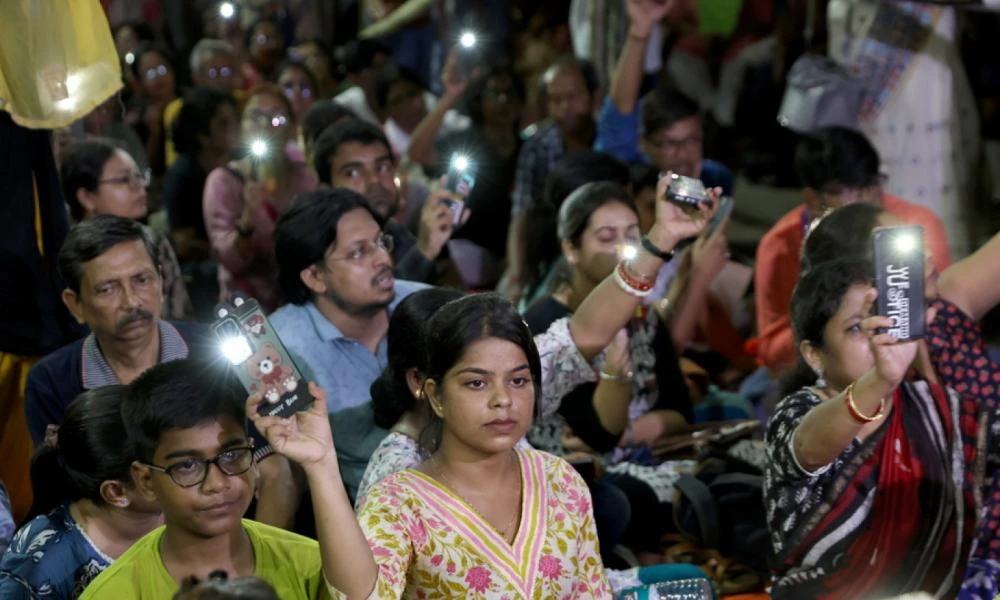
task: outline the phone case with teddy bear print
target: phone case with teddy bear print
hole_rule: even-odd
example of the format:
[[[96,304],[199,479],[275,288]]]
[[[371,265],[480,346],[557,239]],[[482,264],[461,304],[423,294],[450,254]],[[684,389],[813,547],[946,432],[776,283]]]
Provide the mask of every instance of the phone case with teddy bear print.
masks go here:
[[[280,339],[274,331],[256,300],[235,295],[229,305],[221,304],[216,307],[217,320],[212,327],[221,345],[221,350],[249,394],[260,393],[263,399],[258,412],[263,415],[288,417],[299,411],[308,410],[313,401],[305,381]]]

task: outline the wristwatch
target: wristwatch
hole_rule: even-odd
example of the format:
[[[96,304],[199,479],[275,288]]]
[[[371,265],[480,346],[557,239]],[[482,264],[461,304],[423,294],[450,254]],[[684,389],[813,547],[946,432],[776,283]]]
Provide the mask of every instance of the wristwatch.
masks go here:
[[[644,249],[651,254],[659,258],[665,262],[672,260],[675,254],[673,250],[665,251],[656,246],[648,237],[644,236],[641,239],[641,244]]]

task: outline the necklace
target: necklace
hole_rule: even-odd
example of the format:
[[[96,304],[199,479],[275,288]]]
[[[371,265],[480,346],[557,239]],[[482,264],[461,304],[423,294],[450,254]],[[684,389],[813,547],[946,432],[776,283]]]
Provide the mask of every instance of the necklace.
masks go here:
[[[516,525],[517,520],[520,514],[520,506],[517,507],[510,519],[506,522],[502,528],[498,528],[477,509],[457,488],[444,473],[438,454],[434,454],[431,459],[437,478],[443,483],[477,515],[507,542],[512,543],[517,532]],[[516,454],[511,454],[512,459],[516,461]]]

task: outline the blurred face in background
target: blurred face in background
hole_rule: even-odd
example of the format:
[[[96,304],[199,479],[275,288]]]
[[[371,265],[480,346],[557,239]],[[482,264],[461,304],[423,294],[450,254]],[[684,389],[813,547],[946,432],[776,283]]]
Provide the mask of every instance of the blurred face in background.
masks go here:
[[[158,52],[150,51],[143,54],[138,59],[138,64],[137,68],[140,86],[146,96],[154,103],[163,103],[175,97],[176,82],[173,68],[167,58]]]
[[[259,139],[267,143],[269,150],[268,157],[273,158],[283,154],[285,145],[295,137],[294,119],[290,112],[290,107],[285,98],[269,91],[256,93],[248,99],[242,115],[242,139],[245,144]]]
[[[285,57],[285,49],[282,33],[274,23],[267,21],[256,24],[250,39],[248,53],[254,64],[265,74],[270,74]]]
[[[301,123],[306,113],[316,100],[316,92],[310,76],[302,66],[294,65],[284,67],[278,79],[277,83],[291,104],[296,122]]]
[[[588,89],[583,75],[579,68],[573,65],[565,65],[550,73],[546,80],[546,100],[548,115],[559,127],[564,133],[573,134],[580,132],[593,123],[593,109],[592,96]]]
[[[481,98],[483,117],[486,124],[501,127],[513,126],[520,118],[523,100],[515,86],[511,76],[507,74],[499,74],[490,78],[487,82]]]
[[[227,93],[231,93],[241,87],[240,77],[236,57],[228,52],[217,52],[210,55],[202,64],[196,73],[192,73],[192,79],[196,86],[209,87]]]

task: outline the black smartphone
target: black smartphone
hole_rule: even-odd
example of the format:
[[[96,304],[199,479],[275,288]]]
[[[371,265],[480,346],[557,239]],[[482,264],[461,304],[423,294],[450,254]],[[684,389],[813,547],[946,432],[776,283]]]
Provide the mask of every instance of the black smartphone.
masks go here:
[[[596,470],[594,460],[576,460],[570,461],[570,465],[579,473],[586,483],[592,483],[596,477]]]
[[[919,339],[925,335],[925,262],[922,226],[907,226],[876,228],[872,233],[875,274],[875,284],[878,292],[876,311],[878,315],[892,317],[894,326],[886,330],[900,341]]]
[[[456,154],[451,157],[446,180],[446,189],[462,197],[463,201],[449,199],[443,200],[453,214],[453,225],[458,226],[461,221],[465,204],[464,200],[468,197],[475,185],[476,179],[476,167],[466,155]]]
[[[216,318],[212,328],[220,344],[220,350],[249,394],[259,393],[264,397],[259,409],[261,415],[287,417],[310,408],[314,399],[309,393],[306,382],[256,300],[235,294],[229,303],[216,305]]]
[[[707,190],[701,180],[695,178],[671,174],[671,180],[667,190],[667,196],[668,200],[685,208],[694,209],[698,209],[701,205],[710,203],[708,196]]]

